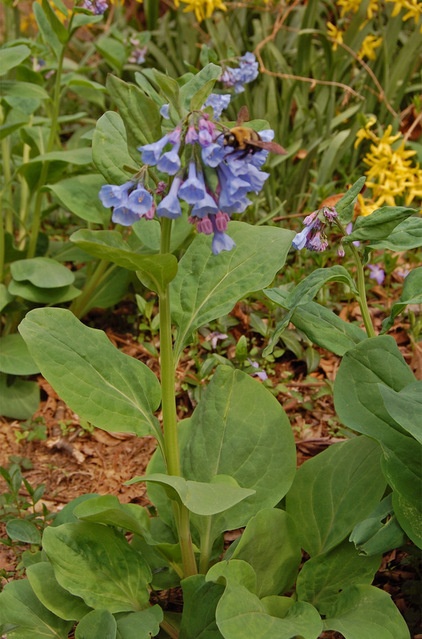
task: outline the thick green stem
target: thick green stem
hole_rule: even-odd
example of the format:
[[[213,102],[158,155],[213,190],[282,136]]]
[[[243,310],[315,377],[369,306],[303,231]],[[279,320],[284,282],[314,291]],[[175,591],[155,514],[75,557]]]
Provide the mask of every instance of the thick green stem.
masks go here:
[[[365,283],[364,269],[358,252],[352,243],[350,247],[355,260],[357,271],[357,287],[359,295],[358,301],[361,311],[364,324],[368,337],[375,337],[376,335],[371,318],[367,301]]]
[[[356,264],[357,274],[357,279],[358,301],[361,311],[364,324],[368,337],[375,337],[376,335],[369,311],[366,294],[364,268],[359,253],[353,243],[347,244],[350,248]],[[345,238],[347,235],[345,229],[337,219],[336,222]]]
[[[177,420],[175,390],[173,344],[171,326],[171,313],[169,285],[159,292],[160,330],[160,356],[163,426],[164,452],[168,475],[181,476],[180,454],[178,441]],[[186,577],[197,573],[197,569],[190,532],[189,515],[188,509],[181,502],[173,502],[173,511],[177,526],[183,564],[184,576]],[[161,235],[161,253],[169,253],[172,220],[165,218],[162,220]]]

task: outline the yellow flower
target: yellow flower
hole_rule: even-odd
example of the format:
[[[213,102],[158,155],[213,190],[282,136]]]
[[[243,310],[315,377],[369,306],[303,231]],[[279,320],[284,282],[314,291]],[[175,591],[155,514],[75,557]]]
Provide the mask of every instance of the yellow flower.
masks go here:
[[[405,142],[400,134],[392,134],[392,125],[388,126],[381,137],[377,136],[375,132],[370,130],[375,121],[372,117],[364,127],[358,131],[355,146],[365,139],[371,140],[370,147],[363,160],[368,169],[365,173],[368,177],[366,185],[373,196],[369,199],[361,197],[359,201],[362,215],[368,215],[374,210],[384,205],[394,206],[402,202],[408,207],[414,200],[422,197],[422,170],[418,164],[412,164],[412,158],[416,155],[416,151],[405,149]],[[399,146],[394,145],[401,139]]]
[[[343,32],[330,22],[327,22],[327,28],[328,36],[334,41],[332,47],[333,51],[336,51],[339,43],[343,43]]]
[[[226,6],[222,0],[181,0],[184,4],[188,5],[184,8],[184,12],[195,12],[196,19],[200,22],[205,19],[211,17],[211,16],[215,10],[219,9],[223,11],[227,10]],[[180,4],[180,0],[175,0],[175,5],[177,8]]]
[[[375,49],[382,45],[382,37],[378,37],[372,34],[366,36],[358,53],[359,58],[363,58],[366,57],[370,60],[374,60],[376,57]]]
[[[357,13],[359,9],[362,4],[362,0],[337,0],[336,4],[340,9],[340,13],[341,17],[348,13]],[[379,0],[369,0],[369,2],[366,11],[366,16],[368,20],[372,19],[379,9]]]
[[[377,139],[374,133],[370,130],[376,122],[375,116],[371,116],[368,120],[363,128],[359,129],[356,135],[356,140],[354,146],[356,149],[364,139],[371,139],[375,140]]]
[[[403,21],[413,18],[416,24],[419,24],[419,21],[422,14],[422,3],[418,0],[387,0],[387,2],[394,2],[394,7],[392,13],[393,17],[398,15],[402,10],[406,11],[402,18]]]

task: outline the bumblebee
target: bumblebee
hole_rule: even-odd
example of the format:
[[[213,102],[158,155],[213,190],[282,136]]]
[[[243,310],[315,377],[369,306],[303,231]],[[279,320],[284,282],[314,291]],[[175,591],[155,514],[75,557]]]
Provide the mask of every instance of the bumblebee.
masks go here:
[[[286,150],[278,144],[274,142],[267,142],[262,140],[258,132],[251,128],[241,125],[249,119],[247,107],[243,106],[239,112],[236,126],[224,132],[224,140],[223,145],[230,146],[236,151],[243,151],[243,155],[252,154],[263,149],[278,154],[287,154]]]

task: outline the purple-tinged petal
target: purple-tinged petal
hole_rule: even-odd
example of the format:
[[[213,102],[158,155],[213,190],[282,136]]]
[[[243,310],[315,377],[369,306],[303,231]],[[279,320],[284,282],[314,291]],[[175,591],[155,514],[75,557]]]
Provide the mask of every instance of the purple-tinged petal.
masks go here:
[[[197,173],[196,168],[196,164],[192,161],[189,165],[188,179],[183,184],[179,190],[179,197],[190,204],[195,204],[204,198],[206,191],[203,174],[201,172]]]
[[[121,185],[106,185],[102,186],[99,192],[99,197],[104,207],[108,208],[118,206],[127,198],[128,192],[134,185],[134,181],[129,181]]]
[[[167,217],[173,219],[178,218],[181,214],[181,207],[180,202],[177,196],[182,181],[182,177],[175,177],[173,181],[168,194],[158,205],[156,210],[157,216],[162,217]]]
[[[176,144],[171,150],[164,153],[160,158],[157,164],[158,170],[169,175],[175,175],[181,166],[181,162],[180,157],[178,153],[180,144]]]
[[[153,198],[150,192],[146,190],[143,186],[139,186],[135,190],[130,193],[128,200],[128,207],[131,208],[134,213],[140,216],[144,216],[148,212],[151,207],[153,203]]]
[[[377,264],[368,264],[367,266],[370,271],[370,273],[369,278],[374,280],[376,281],[378,285],[382,285],[384,281],[385,277],[385,271]]]
[[[216,231],[213,238],[212,243],[212,251],[214,255],[216,255],[223,251],[228,251],[232,250],[235,246],[235,242],[230,236],[225,233],[220,232]]]

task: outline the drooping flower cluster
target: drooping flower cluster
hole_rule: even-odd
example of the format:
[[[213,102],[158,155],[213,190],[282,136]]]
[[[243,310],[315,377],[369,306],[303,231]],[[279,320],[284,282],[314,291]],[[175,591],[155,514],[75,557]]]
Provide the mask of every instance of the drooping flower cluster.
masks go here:
[[[182,215],[182,202],[186,203],[190,209],[189,221],[196,225],[198,232],[213,236],[212,251],[216,254],[233,248],[234,242],[226,232],[228,223],[232,214],[244,212],[250,202],[248,195],[261,190],[269,174],[260,170],[269,152],[265,150],[237,150],[225,144],[225,139],[221,130],[205,111],[198,111],[190,114],[186,120],[157,141],[139,147],[144,165],[153,166],[161,173],[172,177],[170,188],[166,189],[166,181],[160,182],[153,195],[145,185],[146,167],[142,170],[138,181],[130,181],[121,186],[104,185],[99,193],[103,206],[114,207],[112,221],[129,226],[142,217],[150,218],[154,216],[176,219]],[[265,142],[273,138],[273,131],[260,131],[260,136]]]
[[[372,129],[376,122],[375,118],[370,118],[365,126],[357,132],[355,144],[356,149],[365,139],[371,142],[369,150],[365,155],[363,161],[368,167],[366,174],[368,178],[366,185],[372,196],[370,200],[360,195],[358,199],[362,215],[367,215],[384,205],[394,206],[402,202],[407,206],[416,200],[422,197],[422,170],[418,163],[413,164],[412,160],[417,151],[405,148],[405,141],[400,133],[392,134],[392,125],[388,126],[380,137]]]
[[[232,67],[226,66],[220,78],[220,80],[226,88],[230,86],[234,88],[235,93],[240,93],[244,91],[244,85],[255,80],[259,73],[258,63],[254,54],[249,52],[238,58],[238,67]]]
[[[303,230],[295,236],[292,242],[293,247],[299,250],[306,248],[313,251],[322,252],[328,247],[328,239],[325,231],[327,224],[332,224],[338,216],[336,210],[331,207],[325,207],[315,211],[306,217],[303,222],[305,226]]]

